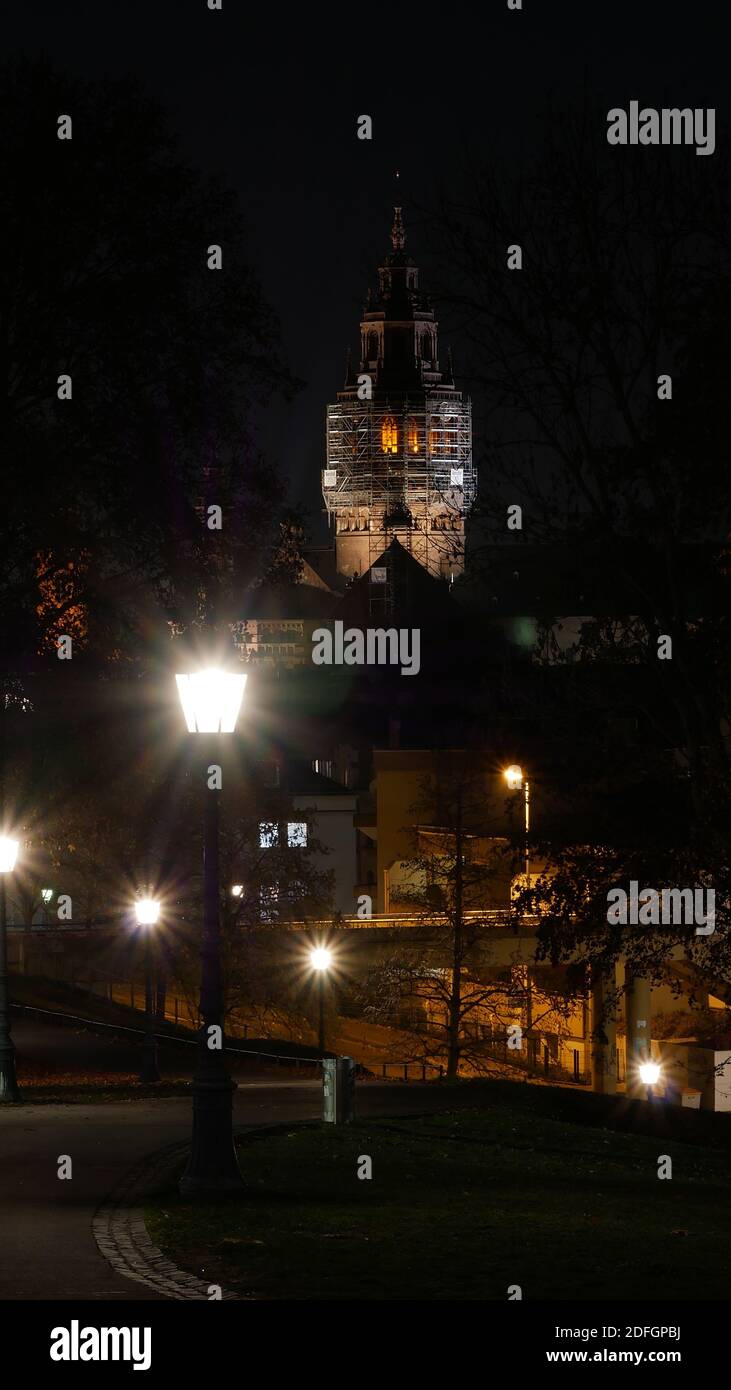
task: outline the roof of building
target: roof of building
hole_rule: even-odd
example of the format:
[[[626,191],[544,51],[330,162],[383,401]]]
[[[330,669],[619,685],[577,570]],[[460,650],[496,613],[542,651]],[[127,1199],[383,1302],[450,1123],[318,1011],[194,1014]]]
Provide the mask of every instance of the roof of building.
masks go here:
[[[458,621],[460,616],[452,602],[447,581],[431,575],[409,552],[395,537],[381,553],[367,572],[350,583],[337,613],[345,621],[355,621],[371,625],[374,620],[405,623],[408,618],[428,619],[430,628],[444,620]],[[386,570],[386,584],[374,583],[373,570]]]
[[[324,586],[316,586],[305,582],[273,586],[262,585],[247,590],[242,601],[240,611],[240,621],[253,620],[274,622],[308,618],[319,620],[335,616],[341,601],[339,597]]]

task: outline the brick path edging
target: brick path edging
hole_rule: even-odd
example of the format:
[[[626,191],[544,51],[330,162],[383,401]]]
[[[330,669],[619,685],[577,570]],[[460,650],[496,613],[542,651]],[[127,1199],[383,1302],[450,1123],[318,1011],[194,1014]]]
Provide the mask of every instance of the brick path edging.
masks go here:
[[[97,1210],[92,1222],[92,1230],[99,1251],[116,1272],[173,1300],[210,1300],[211,1281],[205,1281],[179,1268],[154,1245],[147,1231],[140,1199],[161,1186],[185,1157],[190,1147],[187,1141],[168,1146],[147,1157],[130,1170]],[[242,1301],[241,1295],[221,1290],[221,1299]]]

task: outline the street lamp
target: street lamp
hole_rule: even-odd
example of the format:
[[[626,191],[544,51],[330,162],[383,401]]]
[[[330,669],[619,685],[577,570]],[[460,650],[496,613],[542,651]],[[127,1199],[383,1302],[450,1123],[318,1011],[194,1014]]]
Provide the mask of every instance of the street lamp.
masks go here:
[[[333,960],[332,952],[324,947],[315,947],[310,950],[310,963],[318,978],[319,1012],[318,1044],[320,1052],[324,1054],[325,1046],[325,1034],[324,1001],[326,977]]]
[[[196,1068],[193,1080],[193,1123],[190,1159],[179,1186],[183,1196],[198,1192],[235,1190],[242,1186],[233,1140],[232,1099],[236,1086],[228,1074],[223,1055],[223,1005],[220,951],[219,793],[209,782],[205,794],[204,839],[204,887],[200,1001],[201,1024]],[[209,669],[175,677],[187,728],[192,733],[210,736],[217,752],[219,735],[234,731],[243,696],[247,675]]]
[[[238,898],[242,896],[243,892],[243,884],[234,884],[231,889],[232,896]]]
[[[6,875],[14,871],[20,842],[10,837],[0,835],[0,1103],[12,1103],[20,1101],[20,1093],[17,1081],[15,1062],[15,1048],[11,1037],[8,997]]]
[[[661,1069],[659,1065],[651,1061],[645,1061],[639,1065],[639,1075],[642,1082],[647,1088],[647,1100],[652,1102],[653,1096],[653,1087],[659,1079],[661,1074]]]
[[[141,927],[146,929],[144,933],[145,945],[145,1028],[140,1079],[143,1083],[157,1082],[161,1079],[158,1063],[157,1043],[155,1033],[153,994],[153,971],[152,930],[159,918],[160,904],[157,900],[146,898],[137,900],[135,907],[137,923]]]
[[[523,770],[520,765],[510,765],[504,772],[504,777],[509,789],[518,791],[522,788],[524,792],[525,857],[525,876],[526,888],[530,888],[530,868],[529,845],[530,821],[530,785],[527,779],[524,780]]]

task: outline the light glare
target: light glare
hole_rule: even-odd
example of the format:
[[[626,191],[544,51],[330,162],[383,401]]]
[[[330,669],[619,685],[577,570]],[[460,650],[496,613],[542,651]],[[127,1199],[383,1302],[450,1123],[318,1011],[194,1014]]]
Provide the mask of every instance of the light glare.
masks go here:
[[[15,866],[20,842],[10,837],[0,836],[0,872],[11,872]]]
[[[523,773],[522,768],[518,765],[511,765],[504,771],[504,776],[508,786],[512,790],[517,790],[521,789],[523,781]]]
[[[329,969],[332,963],[332,952],[326,948],[313,948],[310,952],[310,959],[313,970],[323,971]]]
[[[660,1066],[653,1062],[645,1062],[639,1066],[640,1080],[646,1085],[654,1085],[658,1080],[660,1076]]]
[[[136,911],[137,921],[139,925],[153,925],[157,923],[159,917],[160,907],[159,901],[151,899],[142,899],[137,901],[136,906]]]

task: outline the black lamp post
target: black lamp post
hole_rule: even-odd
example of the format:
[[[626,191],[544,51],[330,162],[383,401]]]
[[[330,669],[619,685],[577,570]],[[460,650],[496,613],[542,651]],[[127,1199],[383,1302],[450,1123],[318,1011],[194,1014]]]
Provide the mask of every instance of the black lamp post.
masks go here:
[[[324,947],[314,947],[310,952],[310,961],[313,969],[316,973],[318,978],[318,1045],[320,1053],[324,1055],[325,1045],[325,990],[327,973],[332,964],[332,954],[330,950]]]
[[[0,1103],[16,1103],[21,1099],[17,1080],[15,1062],[15,1048],[11,1037],[8,999],[6,877],[15,866],[19,844],[17,840],[0,835]]]
[[[220,953],[219,813],[220,780],[217,760],[220,754],[220,734],[234,732],[247,675],[208,670],[176,678],[189,732],[207,735],[207,752],[211,755],[205,773],[203,928],[202,932],[200,1006],[201,1024],[193,1086],[193,1126],[190,1158],[180,1184],[181,1195],[238,1190],[243,1185],[233,1142],[232,1100],[236,1085],[229,1075],[224,1058],[224,1016]]]
[[[140,1079],[144,1084],[158,1082],[161,1078],[159,1069],[157,1041],[155,1033],[155,1017],[153,993],[153,946],[152,937],[153,929],[159,918],[160,905],[158,901],[149,898],[138,900],[136,904],[137,923],[145,931],[145,1028]]]

